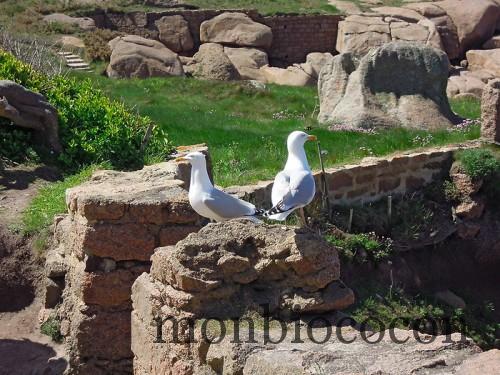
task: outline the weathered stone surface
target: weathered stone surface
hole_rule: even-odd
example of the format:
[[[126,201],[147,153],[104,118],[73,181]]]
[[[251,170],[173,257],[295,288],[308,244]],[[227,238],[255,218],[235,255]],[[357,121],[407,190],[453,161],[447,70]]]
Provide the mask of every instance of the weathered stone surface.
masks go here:
[[[486,71],[481,70],[477,71],[472,71],[462,70],[457,74],[450,76],[448,81],[447,92],[448,97],[453,98],[460,95],[468,94],[480,99],[482,95],[485,84],[488,80],[494,76]]]
[[[224,52],[237,70],[242,79],[263,81],[264,79],[259,69],[264,66],[269,64],[267,53],[261,50],[254,48],[242,47],[244,48],[238,48],[224,47]]]
[[[338,340],[331,339],[324,343],[314,343],[312,339],[321,342],[327,334],[325,329],[316,328],[310,331],[309,337],[303,328],[300,336],[304,343],[300,344],[292,343],[290,338],[277,345],[248,344],[238,345],[227,344],[228,348],[217,356],[212,353],[212,348],[216,345],[210,346],[208,354],[211,363],[215,363],[214,357],[218,358],[221,364],[232,358],[238,358],[236,364],[239,371],[245,375],[307,374],[316,373],[317,369],[321,369],[321,373],[332,374],[381,374],[404,375],[412,373],[425,373],[429,368],[433,368],[433,374],[451,374],[465,358],[474,358],[474,354],[479,350],[469,339],[460,344],[447,342],[445,335],[434,337],[435,341],[431,344],[420,343],[413,336],[413,332],[396,329],[393,335],[399,340],[409,339],[402,345],[391,341],[389,332],[385,331],[380,342],[373,344],[361,340],[360,333],[351,328],[341,328],[341,334],[347,340],[356,339],[351,344],[342,343]],[[280,338],[280,330],[270,333],[271,337]],[[376,341],[381,334],[376,334],[368,341]],[[459,336],[453,335],[452,342],[460,341]],[[419,334],[422,339],[426,335]],[[432,336],[427,336],[428,341]]]
[[[490,81],[486,86],[483,92],[481,108],[482,123],[481,132],[481,136],[488,141],[500,143],[500,79]]]
[[[319,80],[320,111],[318,120],[323,123],[348,125],[363,128],[369,128],[375,126],[401,126],[424,129],[436,129],[449,127],[458,120],[451,110],[446,95],[446,88],[449,63],[445,53],[439,50],[420,44],[400,42],[393,42],[377,48],[361,59],[358,66],[356,60],[350,55],[343,54],[336,56],[321,72]]]
[[[382,14],[372,13],[368,13],[357,15],[352,15],[339,23],[339,28],[336,49],[341,53],[349,52],[359,56],[364,56],[370,49],[375,48],[392,41],[410,41],[419,43],[441,49],[444,49],[437,27],[434,23],[426,19],[417,12],[410,9],[391,7],[374,8],[374,10]]]
[[[88,305],[97,305],[105,307],[130,307],[131,301],[130,297],[132,284],[139,275],[150,270],[148,266],[137,266],[130,269],[120,269],[113,272],[86,272],[82,274],[82,279],[81,283],[82,287],[82,301]]]
[[[50,278],[61,277],[65,275],[67,271],[67,265],[64,258],[61,254],[54,250],[49,250],[46,255],[45,268],[44,266],[46,276]]]
[[[454,163],[450,171],[450,176],[453,182],[459,193],[463,196],[470,196],[478,192],[482,186],[483,182],[481,179],[474,180],[464,172],[460,164],[458,163]]]
[[[467,51],[468,68],[471,70],[485,70],[489,72],[496,77],[500,77],[500,48],[495,49],[485,50],[473,50]]]
[[[186,175],[175,162],[167,162],[145,167],[141,170],[135,172],[97,171],[88,182],[66,191],[66,203],[70,212],[83,216],[91,223],[99,220],[114,221],[118,223],[137,223],[163,225],[177,223],[195,223],[199,218],[190,207],[186,191],[184,187]]]
[[[231,46],[269,48],[272,43],[272,32],[270,27],[256,22],[246,15],[242,13],[237,13],[225,12],[209,20],[202,23],[200,27],[200,39],[202,43],[218,43]]]
[[[473,1],[453,0],[445,0],[434,3],[439,7],[444,10],[451,19],[456,28],[459,44],[459,49],[460,57],[464,56],[465,52],[471,49],[480,47],[485,42],[494,35],[497,24],[500,14],[500,6],[492,0],[477,0]]]
[[[460,203],[456,208],[456,215],[459,217],[467,220],[480,218],[483,214],[485,207],[484,201],[479,200],[471,200],[473,199]]]
[[[165,16],[156,21],[155,24],[159,32],[159,39],[166,47],[175,52],[191,51],[194,47],[194,43],[189,29],[189,25],[182,15],[175,15],[171,16]]]
[[[242,220],[234,220],[226,223],[211,224],[172,247],[158,249],[153,256],[151,274],[153,279],[191,295],[181,309],[199,316],[210,316],[225,317],[241,315],[244,310],[265,303],[269,304],[270,311],[311,312],[321,312],[344,308],[353,302],[353,295],[349,288],[333,284],[339,277],[339,268],[338,257],[335,249],[311,232],[277,226],[258,225]],[[260,285],[267,285],[259,292]]]
[[[62,151],[59,139],[58,116],[57,111],[41,94],[28,90],[22,86],[10,80],[0,80],[0,117],[6,118],[16,125],[25,128],[30,129],[34,131],[34,141],[58,153]]]
[[[58,23],[72,25],[76,26],[84,30],[92,30],[96,28],[95,23],[93,19],[88,17],[73,17],[60,13],[56,13],[48,15],[43,17],[43,21],[49,23]]]
[[[496,349],[491,349],[491,350],[478,354],[472,357],[465,360],[458,368],[456,375],[480,375],[493,374],[497,372],[500,367],[500,350]]]
[[[264,78],[265,82],[279,85],[298,86],[304,86],[313,85],[316,83],[316,79],[314,78],[312,68],[307,64],[296,64],[287,68],[286,69],[268,66],[263,66],[260,70]]]
[[[202,79],[228,81],[241,79],[238,71],[226,54],[224,52],[224,48],[221,44],[213,43],[207,43],[202,45],[201,44],[199,51],[193,56],[193,62],[189,65],[189,72],[194,76]]]
[[[118,37],[110,41],[109,45],[112,51],[107,71],[108,76],[112,78],[141,78],[167,76],[183,76],[184,72],[180,61],[177,54],[173,52],[160,42],[133,35],[127,35]]]
[[[315,52],[308,54],[306,58],[306,64],[310,65],[312,69],[312,71],[314,78],[318,79],[321,69],[327,64],[332,61],[333,57],[334,56],[330,53],[324,53]]]

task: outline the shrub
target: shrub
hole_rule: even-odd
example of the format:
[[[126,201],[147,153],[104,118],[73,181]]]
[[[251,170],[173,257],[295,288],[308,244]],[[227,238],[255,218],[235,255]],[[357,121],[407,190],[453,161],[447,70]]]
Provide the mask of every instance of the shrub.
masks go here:
[[[448,180],[444,181],[443,186],[444,194],[446,201],[451,202],[457,202],[461,200],[462,196],[456,185],[451,181]]]
[[[485,179],[500,171],[500,162],[490,150],[481,148],[479,149],[471,149],[462,151],[459,155],[458,158],[461,163],[466,174],[475,179]]]
[[[132,169],[141,167],[145,162],[161,160],[167,156],[172,149],[166,137],[166,133],[159,127],[155,126],[149,118],[132,113],[124,104],[110,99],[104,95],[102,91],[93,87],[89,80],[82,81],[58,75],[49,78],[16,59],[9,53],[0,50],[0,79],[8,79],[16,82],[29,89],[43,94],[52,105],[58,110],[59,120],[59,134],[64,151],[58,157],[58,161],[66,171],[75,171],[86,165],[97,164],[108,162],[112,167],[120,169]],[[150,130],[151,134],[147,146],[143,141]]]
[[[121,35],[121,33],[114,31],[106,29],[96,29],[95,31],[89,32],[84,35],[83,39],[85,44],[86,50],[86,54],[89,59],[93,61],[109,61],[111,53],[111,49],[108,45],[108,42],[116,37]]]
[[[353,260],[359,251],[364,251],[369,258],[374,261],[377,262],[390,257],[392,253],[392,243],[390,239],[384,238],[379,238],[373,233],[360,233],[362,234],[347,235],[343,238],[333,235],[327,235],[325,239],[340,249],[340,254],[349,260]]]
[[[55,317],[51,317],[41,325],[40,329],[41,333],[50,337],[55,342],[62,342],[63,338],[60,331],[60,322]]]

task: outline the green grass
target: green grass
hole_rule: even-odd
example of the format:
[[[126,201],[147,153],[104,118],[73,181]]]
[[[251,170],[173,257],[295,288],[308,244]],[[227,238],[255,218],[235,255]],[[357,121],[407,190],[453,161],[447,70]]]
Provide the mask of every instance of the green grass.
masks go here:
[[[327,0],[188,0],[184,3],[197,6],[201,8],[210,9],[257,9],[261,14],[292,13],[338,13],[338,10],[333,6],[329,4]]]
[[[414,329],[435,335],[447,334],[455,332],[462,332],[485,350],[491,349],[495,344],[495,332],[500,328],[500,324],[496,321],[494,313],[495,307],[491,301],[483,301],[480,305],[467,300],[467,306],[464,310],[456,309],[438,302],[434,298],[421,295],[413,296],[398,289],[390,291],[372,283],[368,285],[358,285],[355,289],[357,293],[357,302],[344,313],[353,317],[358,323],[367,322],[375,331],[379,331],[377,320],[383,323],[386,329],[393,323],[396,328],[405,329]],[[422,325],[413,324],[420,319],[427,319],[432,318],[437,324],[437,331],[430,330]],[[442,324],[448,318],[451,325]],[[396,317],[400,318],[395,321]]]
[[[85,168],[76,174],[67,177],[62,181],[49,184],[41,188],[36,196],[32,201],[29,207],[23,214],[23,234],[28,235],[39,235],[42,240],[44,236],[43,230],[51,225],[55,215],[66,212],[65,193],[66,189],[79,185],[89,179],[94,171],[98,168],[97,165]],[[43,247],[43,241],[39,246]]]
[[[313,126],[311,132],[319,137],[323,149],[327,151],[325,162],[327,167],[356,161],[367,156],[381,156],[397,151],[474,139],[479,138],[479,126],[474,126],[466,131],[442,131],[430,133],[423,131],[396,129],[382,131],[377,134],[367,134],[346,131],[332,132],[320,127],[311,117],[318,101],[316,89],[308,87],[293,87],[269,85],[267,90],[260,91],[240,83],[212,82],[181,78],[137,80],[110,80],[102,76],[89,75],[96,85],[113,98],[135,107],[138,112],[151,118],[166,129],[172,142],[177,145],[208,143],[212,154],[216,182],[221,186],[240,185],[273,178],[283,165],[286,158],[286,137],[291,131]],[[315,145],[311,143],[306,145],[308,156],[313,168],[319,168],[319,163]],[[453,106],[462,116],[472,112],[463,112],[463,103],[456,107],[453,101]],[[466,108],[477,106],[480,104],[470,102]]]

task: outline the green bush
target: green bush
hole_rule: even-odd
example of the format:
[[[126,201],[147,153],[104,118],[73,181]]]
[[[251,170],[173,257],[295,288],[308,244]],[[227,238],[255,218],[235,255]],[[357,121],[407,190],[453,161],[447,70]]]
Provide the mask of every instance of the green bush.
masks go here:
[[[462,151],[457,158],[461,163],[466,174],[475,179],[485,179],[500,171],[500,162],[491,151],[487,149],[480,148],[478,149],[471,149]]]
[[[373,233],[363,233],[359,234],[347,235],[343,238],[333,235],[328,235],[324,238],[338,248],[342,256],[349,260],[354,260],[358,252],[362,251],[366,252],[367,257],[373,261],[377,262],[390,257],[392,253],[392,243],[390,239],[384,238],[379,238]]]
[[[86,165],[97,164],[108,162],[112,167],[120,169],[132,169],[141,167],[145,162],[162,160],[171,152],[172,148],[166,137],[166,133],[159,127],[155,126],[149,118],[132,113],[124,104],[112,100],[107,97],[88,80],[79,80],[62,76],[48,77],[34,70],[28,65],[18,60],[6,52],[0,50],[0,79],[8,79],[16,82],[29,89],[43,94],[52,105],[58,110],[60,139],[64,150],[58,157],[58,161],[66,171],[75,171]],[[149,129],[151,129],[151,136],[146,147],[143,140]]]
[[[60,331],[60,322],[55,317],[51,317],[41,325],[40,329],[41,333],[50,337],[55,342],[62,342],[63,338]]]
[[[83,40],[85,44],[85,52],[88,58],[93,61],[109,61],[111,53],[111,49],[108,45],[108,42],[121,34],[121,33],[107,29],[96,29],[95,31],[89,32],[84,35]]]

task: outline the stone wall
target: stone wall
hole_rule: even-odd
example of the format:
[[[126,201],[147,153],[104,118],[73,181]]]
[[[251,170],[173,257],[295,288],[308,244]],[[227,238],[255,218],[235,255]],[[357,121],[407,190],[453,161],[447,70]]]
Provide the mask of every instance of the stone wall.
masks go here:
[[[61,333],[65,338],[71,371],[80,374],[130,374],[132,370],[131,331],[131,286],[137,277],[150,270],[150,259],[156,247],[172,245],[200,228],[200,218],[190,207],[187,195],[188,168],[172,162],[147,167],[137,172],[100,171],[96,173],[89,182],[67,191],[66,198],[69,214],[58,218],[55,225],[55,246],[47,256],[46,270],[48,278],[46,308],[57,308],[56,313],[61,321]],[[54,298],[53,281],[64,290],[60,299]]]
[[[380,158],[370,157],[366,158],[359,164],[326,169],[326,175],[329,199],[334,205],[345,205],[376,201],[389,195],[400,195],[420,189],[432,182],[444,178],[447,174],[453,161],[453,152],[464,147],[475,147],[477,142],[465,143],[467,144],[434,148],[419,152],[415,152]],[[251,201],[259,207],[268,208],[271,197],[272,181],[263,181],[255,185],[231,187],[225,190]],[[316,184],[319,191],[321,174],[315,171]]]
[[[246,14],[256,21],[268,25],[272,29],[274,37],[273,44],[268,52],[271,65],[280,66],[287,66],[292,64],[305,62],[307,54],[313,52],[327,52],[336,53],[335,48],[338,24],[343,17],[335,15],[290,15],[262,16],[254,10],[235,10]],[[155,27],[154,22],[164,16],[182,15],[188,22],[195,46],[191,54],[197,51],[200,45],[200,26],[203,21],[208,20],[220,14],[232,10],[184,10],[180,9],[149,13],[139,12],[124,13],[108,12],[101,12],[88,15],[95,20],[97,27],[117,30],[129,34],[135,34],[154,39],[158,39],[158,32]]]

